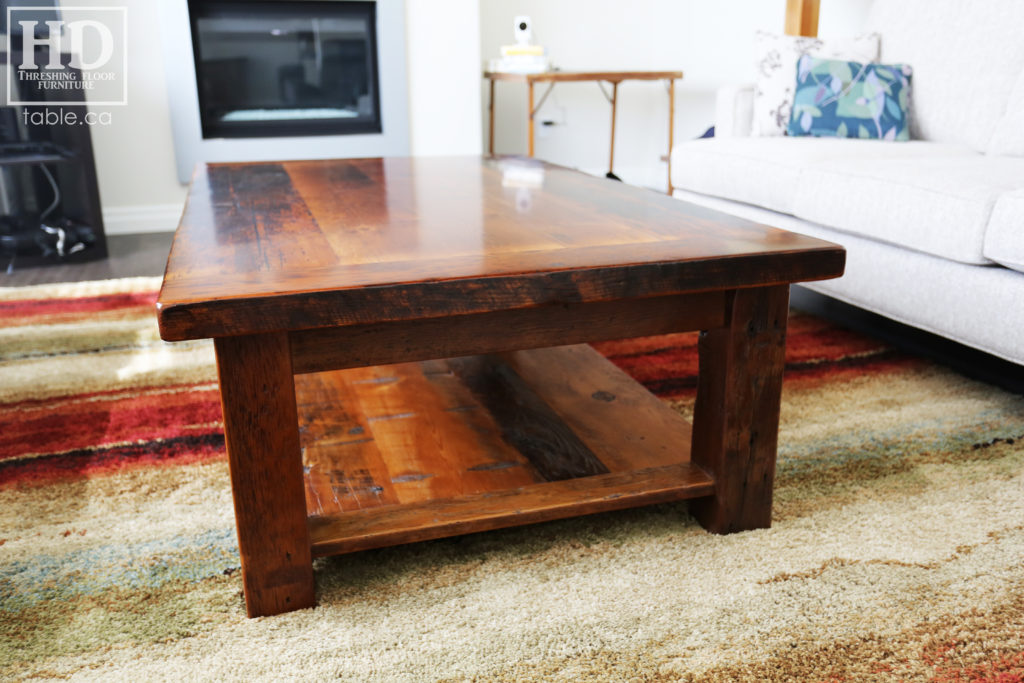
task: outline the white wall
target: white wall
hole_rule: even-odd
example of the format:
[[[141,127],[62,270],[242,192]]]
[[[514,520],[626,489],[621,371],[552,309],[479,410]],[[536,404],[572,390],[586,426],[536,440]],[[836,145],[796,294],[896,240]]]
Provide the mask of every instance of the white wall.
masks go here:
[[[481,15],[481,52],[484,60],[498,56],[501,45],[513,43],[513,20],[516,15],[530,15],[534,28],[534,42],[545,46],[554,66],[567,70],[682,70],[685,78],[676,85],[675,140],[697,137],[713,124],[714,92],[720,84],[753,82],[752,34],[758,29],[782,32],[786,0],[577,0],[483,0]],[[608,166],[610,107],[595,83],[568,83],[557,85],[536,116],[538,121],[555,120],[556,126],[537,126],[536,157],[602,175]],[[616,134],[615,171],[626,181],[664,190],[667,168],[658,158],[667,151],[668,99],[663,82],[624,82],[619,88]],[[496,95],[496,153],[526,154],[526,87],[520,84],[498,83]],[[870,0],[827,0],[821,4],[820,37],[856,34],[862,28]],[[482,95],[481,115],[483,134],[487,136],[487,101]],[[536,95],[538,99],[546,86],[540,86]]]
[[[481,121],[479,117],[480,41],[480,0],[406,0],[406,10],[411,148],[412,155],[481,154]]]

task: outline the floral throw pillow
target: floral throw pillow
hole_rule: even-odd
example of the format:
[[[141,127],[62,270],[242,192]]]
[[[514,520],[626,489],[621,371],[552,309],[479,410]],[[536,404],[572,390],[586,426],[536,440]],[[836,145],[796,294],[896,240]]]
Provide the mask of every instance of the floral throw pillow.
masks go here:
[[[905,141],[909,139],[908,108],[912,70],[908,65],[866,64],[804,56],[798,61],[794,100],[786,134],[793,136],[822,136],[882,139],[892,141]]]
[[[798,59],[805,54],[815,57],[865,62],[873,62],[878,60],[880,36],[876,32],[848,38],[835,38],[824,40],[819,38],[775,34],[763,31],[756,31],[754,39],[756,78],[753,106],[753,136],[785,136],[794,94],[793,89]]]

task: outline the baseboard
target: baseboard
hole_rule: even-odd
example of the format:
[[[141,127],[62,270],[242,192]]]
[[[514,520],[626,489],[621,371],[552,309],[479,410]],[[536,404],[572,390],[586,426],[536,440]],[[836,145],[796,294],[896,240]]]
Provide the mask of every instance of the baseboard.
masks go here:
[[[104,230],[106,234],[111,235],[164,232],[172,232],[176,229],[182,213],[183,204],[155,204],[104,208],[103,213]]]

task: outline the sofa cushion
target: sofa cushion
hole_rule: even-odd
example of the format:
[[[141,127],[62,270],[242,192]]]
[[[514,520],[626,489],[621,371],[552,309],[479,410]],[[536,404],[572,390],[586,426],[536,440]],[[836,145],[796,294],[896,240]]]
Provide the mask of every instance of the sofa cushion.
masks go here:
[[[762,206],[786,213],[790,212],[800,170],[807,160],[805,152],[815,152],[810,146],[799,144],[806,141],[776,137],[723,138],[715,137],[687,142],[676,146],[672,153],[672,185],[698,192]]]
[[[915,141],[893,144],[873,140],[797,137],[754,137],[750,138],[712,138],[689,141],[676,146],[672,154],[672,182],[674,186],[700,193],[757,205],[784,213],[792,213],[802,171],[810,164],[829,159],[856,160],[915,159],[955,156],[975,156],[965,147]]]
[[[1007,191],[1024,186],[1024,158],[961,154],[928,158],[835,159],[818,163],[801,174],[794,205],[794,215],[839,230],[872,238],[964,263],[981,264],[991,262],[983,254],[985,231],[996,199]]]
[[[1024,156],[1024,70],[1023,68],[1011,93],[1005,114],[996,126],[995,131],[989,142],[987,153],[991,154],[1002,155]]]
[[[985,236],[983,252],[986,257],[1009,268],[1024,272],[1024,189],[1001,195],[996,201]]]
[[[883,139],[890,141],[906,141],[910,138],[907,114],[912,69],[906,65],[865,64],[840,60],[820,59],[805,55],[798,61],[796,88],[787,134],[791,136],[811,135],[815,136]]]
[[[881,62],[909,64],[915,72],[911,104],[911,137],[929,140],[965,144],[978,151],[985,151],[998,123],[1004,115],[1011,92],[1024,65],[1024,42],[1021,38],[1021,28],[1024,24],[1024,3],[1020,0],[985,0],[974,2],[959,0],[874,0],[867,22],[868,29],[881,33]]]
[[[875,34],[825,40],[815,37],[779,35],[757,30],[754,40],[755,63],[757,76],[753,106],[753,134],[759,136],[780,136],[785,135],[793,100],[797,61],[802,55],[866,62],[876,61],[879,53],[879,36]]]

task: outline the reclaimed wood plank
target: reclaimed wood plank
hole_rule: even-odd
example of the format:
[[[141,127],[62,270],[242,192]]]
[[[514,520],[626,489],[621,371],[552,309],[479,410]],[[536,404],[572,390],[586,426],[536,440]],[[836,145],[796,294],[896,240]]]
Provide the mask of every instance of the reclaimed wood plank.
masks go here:
[[[529,484],[676,464],[688,460],[690,428],[685,420],[588,346],[580,345],[489,356],[363,368],[298,377],[301,420],[305,428],[307,487],[319,497],[320,506],[309,505],[310,514],[327,517],[335,512],[397,502],[411,502],[517,488]],[[350,481],[331,473],[354,471],[358,475]],[[376,470],[358,464],[365,461],[382,463]],[[367,501],[358,493],[369,489],[373,497]],[[339,417],[321,415],[336,409]]]
[[[317,557],[546,521],[709,495],[713,488],[713,481],[703,470],[687,462],[652,469],[543,483],[511,490],[478,494],[446,500],[432,500],[406,505],[389,506],[329,517],[309,519],[313,555]]]
[[[398,502],[386,466],[356,397],[344,375],[340,373],[304,374],[295,378],[300,437],[303,450],[303,464],[308,515],[327,515],[351,509],[359,509]]]
[[[381,323],[291,332],[294,372],[302,373],[394,362],[488,353],[512,349],[523,349],[662,334],[679,331],[719,327],[725,324],[725,294],[721,292],[705,292],[695,294],[587,304],[577,304],[430,319],[404,323]]]
[[[604,474],[609,471],[588,447],[516,373],[496,356],[474,356],[464,358],[450,359],[449,364],[474,395],[475,399],[484,405],[499,427],[503,440],[525,456],[545,481],[553,481]]]
[[[464,471],[472,472],[483,485],[481,490],[502,490],[540,482],[544,479],[525,456],[501,438],[501,431],[493,416],[473,395],[471,391],[454,372],[446,360],[420,363],[424,377],[435,390],[439,408],[456,415],[474,436],[478,448],[469,452],[463,460]]]
[[[215,340],[226,440],[247,613],[249,617],[269,615],[316,605],[312,572],[294,388],[287,335],[278,334],[227,338]]]
[[[182,218],[182,226],[197,225],[211,229],[184,230],[176,234],[167,265],[168,284],[191,273],[202,277],[210,275],[210,268],[219,268],[223,272],[242,272],[252,274],[276,272],[300,264],[307,268],[338,265],[339,259],[301,198],[295,191],[284,167],[276,162],[249,166],[222,165],[200,166],[193,177],[192,190]]]
[[[391,484],[400,502],[405,503],[432,498],[442,498],[519,485],[536,480],[533,471],[527,467],[524,458],[507,445],[491,437],[481,439],[479,405],[452,406],[440,393],[441,385],[426,378],[420,364],[397,364],[382,369],[392,376],[353,382],[352,387],[368,423],[370,432],[383,453]],[[487,468],[497,462],[516,462],[518,467]],[[492,422],[482,433],[491,435],[495,429]]]
[[[693,462],[708,471],[715,480],[715,497],[690,503],[693,513],[704,527],[716,533],[728,533],[770,526],[786,333],[788,314],[789,286],[743,289],[733,293],[728,327],[705,331],[699,341],[699,371],[691,456]]]
[[[691,429],[687,421],[588,345],[561,347],[511,352],[500,356],[508,365],[590,449],[609,471],[618,472],[645,469],[689,460]]]

